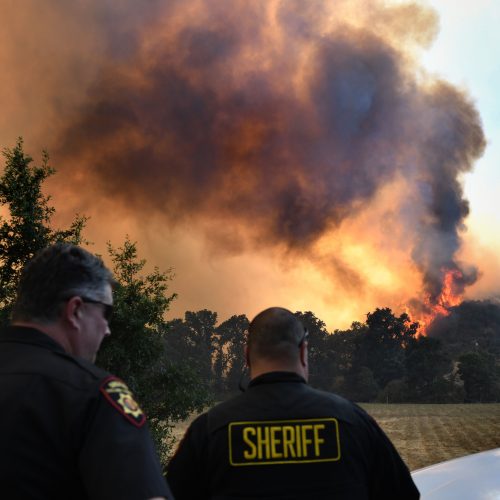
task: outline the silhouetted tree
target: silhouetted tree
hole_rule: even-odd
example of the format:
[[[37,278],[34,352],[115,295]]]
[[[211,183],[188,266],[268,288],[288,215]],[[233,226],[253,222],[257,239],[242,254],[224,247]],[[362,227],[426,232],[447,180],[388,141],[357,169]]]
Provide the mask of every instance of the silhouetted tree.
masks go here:
[[[235,393],[238,389],[238,384],[244,370],[245,365],[244,348],[246,341],[246,335],[248,330],[249,322],[248,318],[244,315],[234,315],[222,323],[216,329],[223,347],[224,354],[224,391],[228,394]]]
[[[361,402],[370,402],[379,394],[380,389],[374,377],[372,371],[368,368],[363,366],[355,371],[352,371],[346,379],[343,388],[343,392],[348,395],[349,399]]]
[[[498,400],[498,369],[495,362],[495,357],[489,353],[481,351],[465,353],[459,359],[458,372],[464,383],[466,402],[486,402]]]
[[[87,218],[77,216],[69,228],[65,230],[54,230],[50,225],[55,209],[49,205],[50,197],[42,194],[42,186],[45,180],[56,172],[49,164],[49,155],[43,151],[41,167],[32,165],[33,159],[24,153],[22,139],[18,138],[15,148],[2,150],[6,161],[4,170],[0,180],[0,204],[9,215],[0,216],[0,325],[6,325],[15,295],[20,272],[27,261],[31,260],[35,253],[49,244],[59,241],[64,241],[78,244],[82,242],[81,234]]]
[[[355,371],[364,366],[370,369],[378,385],[383,388],[390,380],[402,379],[405,375],[405,349],[415,341],[418,324],[412,323],[406,313],[396,317],[389,308],[377,309],[372,313],[368,313],[366,323],[367,327],[365,335],[358,335],[355,341],[357,345],[354,352],[351,370]]]
[[[304,312],[296,312],[295,315],[303,324],[307,328],[309,336],[308,341],[309,367],[309,381],[312,386],[327,390],[331,388],[335,374],[335,366],[334,353],[330,350],[328,341],[329,335],[324,322],[318,318],[310,311]]]
[[[448,352],[455,360],[462,354],[479,350],[486,351],[500,358],[500,303],[489,300],[481,301],[464,301],[460,305],[450,308],[450,315],[439,318],[430,326],[429,335],[440,339],[446,343]]]
[[[449,391],[453,392],[453,383],[445,384],[445,376],[451,373],[453,366],[451,358],[444,348],[443,343],[437,339],[426,337],[420,337],[407,348],[406,357],[406,379],[409,390],[408,398],[413,401],[426,402],[436,402],[445,400],[447,394],[443,394],[443,390],[448,386]]]
[[[207,310],[201,310],[196,312],[186,311],[184,320],[177,319],[167,322],[165,333],[165,340],[169,358],[179,363],[191,363],[201,383],[213,394],[214,390],[215,371],[222,365],[217,366],[217,360],[222,354],[219,338],[216,331],[217,313]]]

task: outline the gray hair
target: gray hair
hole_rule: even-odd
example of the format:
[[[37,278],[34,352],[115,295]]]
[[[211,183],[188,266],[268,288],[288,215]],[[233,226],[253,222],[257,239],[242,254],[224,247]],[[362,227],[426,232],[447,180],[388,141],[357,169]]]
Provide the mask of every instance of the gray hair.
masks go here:
[[[13,308],[12,317],[13,321],[28,321],[51,322],[57,319],[61,310],[61,304],[66,300],[74,296],[86,296],[102,300],[106,285],[115,285],[112,274],[105,266],[101,259],[80,247],[65,243],[57,243],[42,250],[26,265],[21,274],[16,301]]]

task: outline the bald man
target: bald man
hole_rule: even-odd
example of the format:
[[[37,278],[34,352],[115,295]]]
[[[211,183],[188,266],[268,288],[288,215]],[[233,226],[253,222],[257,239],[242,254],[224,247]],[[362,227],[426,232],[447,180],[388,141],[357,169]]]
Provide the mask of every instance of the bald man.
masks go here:
[[[316,390],[307,385],[308,361],[307,330],[291,312],[282,308],[270,308],[257,315],[249,326],[246,358],[251,380],[246,392],[215,407],[198,417],[190,426],[168,467],[167,479],[177,499],[294,499],[418,499],[419,495],[406,466],[389,440],[371,417],[359,407],[336,395]]]

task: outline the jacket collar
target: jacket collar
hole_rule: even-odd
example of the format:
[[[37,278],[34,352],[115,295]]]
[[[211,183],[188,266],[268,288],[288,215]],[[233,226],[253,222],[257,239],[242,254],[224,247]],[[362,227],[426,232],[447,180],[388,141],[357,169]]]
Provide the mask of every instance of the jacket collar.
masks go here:
[[[248,388],[255,387],[253,386],[264,384],[285,382],[306,383],[306,380],[301,376],[294,372],[277,371],[275,372],[269,372],[256,377],[249,382]]]
[[[10,326],[0,331],[0,342],[21,343],[35,345],[57,352],[65,353],[64,348],[57,342],[49,336],[38,330],[33,328],[18,326]]]

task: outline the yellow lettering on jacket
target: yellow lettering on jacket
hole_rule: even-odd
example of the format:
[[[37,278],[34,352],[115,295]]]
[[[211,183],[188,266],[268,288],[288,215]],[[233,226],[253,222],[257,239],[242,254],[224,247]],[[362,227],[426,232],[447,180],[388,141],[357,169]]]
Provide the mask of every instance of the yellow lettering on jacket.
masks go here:
[[[320,445],[324,443],[324,439],[319,436],[319,431],[325,429],[325,425],[323,424],[318,424],[314,425],[314,435],[315,455],[316,457],[320,457]]]
[[[270,450],[269,427],[263,427],[259,426],[257,429],[257,440],[258,458],[262,460],[265,451],[265,458],[268,459],[270,458]]]
[[[295,434],[294,427],[288,425],[283,427],[283,453],[285,458],[296,458],[296,452],[294,446],[294,438]]]
[[[260,421],[229,422],[228,429],[229,462],[231,466],[270,466],[276,464],[286,464],[328,462],[341,461],[341,443],[340,436],[341,428],[337,419],[332,417],[319,418]]]
[[[255,459],[257,454],[257,449],[255,445],[250,438],[250,434],[251,435],[255,436],[256,432],[255,427],[245,427],[243,430],[243,439],[245,443],[249,447],[250,451],[246,449],[244,452],[244,458],[248,460]]]
[[[316,458],[321,457],[322,445],[326,442],[322,434],[325,429],[325,424],[316,423],[314,424],[280,425],[262,426],[244,426],[242,436],[245,447],[243,451],[244,458],[248,460],[257,459],[261,460],[265,459]]]

